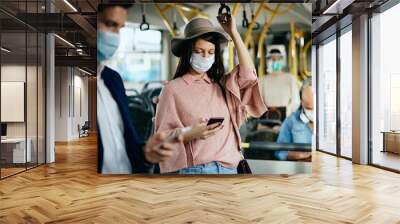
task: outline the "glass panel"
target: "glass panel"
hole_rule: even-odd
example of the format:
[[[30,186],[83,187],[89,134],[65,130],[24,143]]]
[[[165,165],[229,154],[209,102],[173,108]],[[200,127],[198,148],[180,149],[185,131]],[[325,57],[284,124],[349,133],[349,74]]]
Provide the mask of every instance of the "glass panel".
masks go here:
[[[352,34],[351,30],[340,37],[340,95],[340,109],[341,131],[341,155],[351,158],[352,156]]]
[[[45,105],[45,78],[44,74],[45,56],[45,35],[39,33],[31,27],[21,21],[38,18],[28,13],[40,13],[44,11],[45,1],[24,1],[2,1],[2,5],[16,17],[10,17],[7,15],[0,13],[1,25],[0,23],[1,39],[1,83],[2,90],[1,105],[0,109],[2,113],[2,142],[0,150],[1,154],[0,158],[1,176],[2,178],[35,166],[39,163],[44,163]]]
[[[82,115],[81,104],[82,106],[82,87],[84,87],[83,78],[80,74],[79,70],[73,68],[74,70],[74,77],[73,75],[74,80],[73,84],[74,84],[72,91],[73,97],[72,95],[73,105],[71,105],[73,110],[73,124],[72,135],[76,137],[80,136],[79,135],[79,131],[78,127],[80,128],[83,124],[81,119]]]
[[[27,161],[27,168],[31,168],[37,166],[38,162],[38,95],[38,65],[39,61],[38,54],[38,42],[39,40],[37,31],[27,27],[27,66],[26,95],[27,126],[27,149],[29,157]],[[36,20],[39,18],[37,16],[33,17],[29,16],[39,11],[39,6],[37,1],[33,1],[31,2],[27,2],[27,6],[25,11],[28,13],[29,19],[27,20]],[[34,23],[38,23],[38,21],[30,21]]]
[[[397,5],[392,8],[382,13],[377,15],[372,18],[372,65],[371,89],[372,95],[371,110],[372,122],[371,129],[372,135],[372,163],[394,169],[400,170],[400,108],[398,96],[400,95],[400,70],[398,56],[398,52],[400,52],[400,46],[397,41],[400,37],[400,33],[392,27],[397,27],[397,24],[400,19],[400,5]]]
[[[36,32],[27,33],[28,42],[28,46],[27,81],[27,91],[26,98],[27,108],[26,106],[27,114],[27,144],[28,142],[27,150],[32,153],[28,153],[29,158],[27,164],[28,168],[33,167],[37,165],[37,150],[38,142],[37,144],[38,120],[37,118],[38,114],[38,106],[37,108],[38,100],[38,81],[38,69],[37,65],[38,61],[38,52],[37,45],[38,37]]]
[[[1,46],[6,50],[1,50],[1,108],[1,119],[3,132],[2,135],[1,145],[2,177],[8,176],[16,173],[25,170],[26,161],[30,159],[31,151],[26,151],[27,142],[26,139],[25,101],[26,81],[26,33],[1,33]]]
[[[325,151],[332,153],[336,153],[336,39],[322,45],[318,49],[318,91],[319,97],[318,107],[319,125],[318,130],[319,140],[318,138],[319,145],[319,149]]]
[[[46,57],[45,46],[46,40],[44,34],[39,34],[38,56],[39,60],[38,69],[38,163],[41,164],[45,163],[45,68],[45,63]]]

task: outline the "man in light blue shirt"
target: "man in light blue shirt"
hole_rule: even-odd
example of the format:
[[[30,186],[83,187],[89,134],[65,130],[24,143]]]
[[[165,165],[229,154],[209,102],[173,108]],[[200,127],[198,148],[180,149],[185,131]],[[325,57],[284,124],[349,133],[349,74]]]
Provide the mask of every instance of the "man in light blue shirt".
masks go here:
[[[311,80],[305,80],[300,92],[301,102],[301,107],[285,120],[280,129],[279,135],[276,143],[287,144],[293,144],[297,143],[310,144],[312,143],[313,125],[314,116],[313,107],[313,93],[311,84]],[[278,151],[274,153],[277,160],[303,160],[311,158],[311,152]]]

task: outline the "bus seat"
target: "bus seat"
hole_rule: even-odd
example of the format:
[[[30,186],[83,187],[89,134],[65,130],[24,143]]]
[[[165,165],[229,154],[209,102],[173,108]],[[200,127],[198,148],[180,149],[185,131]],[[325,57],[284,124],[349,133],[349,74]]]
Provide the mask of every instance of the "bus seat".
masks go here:
[[[145,141],[150,137],[153,132],[154,128],[153,122],[152,119],[154,116],[155,112],[154,112],[152,104],[146,98],[141,95],[137,95],[135,96],[129,96],[128,99],[128,106],[131,117],[136,130],[139,136]]]
[[[263,130],[258,130],[248,133],[245,139],[245,142],[253,142],[257,141],[264,142],[276,142],[278,135],[277,133],[270,129],[261,129]]]

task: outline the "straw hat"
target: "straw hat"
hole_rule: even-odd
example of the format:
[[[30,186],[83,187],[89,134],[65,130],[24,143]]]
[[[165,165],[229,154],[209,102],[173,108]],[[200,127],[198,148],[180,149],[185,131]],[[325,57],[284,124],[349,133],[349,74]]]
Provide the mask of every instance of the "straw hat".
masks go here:
[[[211,22],[210,20],[202,18],[195,18],[190,21],[186,26],[184,30],[184,37],[172,39],[171,46],[171,48],[172,52],[175,56],[180,57],[183,49],[188,46],[187,45],[187,41],[188,42],[196,38],[208,33],[215,35],[220,43],[221,44],[227,43],[229,41],[228,40],[223,31],[221,31],[214,26]]]

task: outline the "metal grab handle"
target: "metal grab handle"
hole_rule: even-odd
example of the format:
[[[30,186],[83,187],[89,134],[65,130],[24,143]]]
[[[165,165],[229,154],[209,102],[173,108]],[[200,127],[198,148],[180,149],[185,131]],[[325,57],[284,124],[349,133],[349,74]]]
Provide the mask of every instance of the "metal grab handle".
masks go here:
[[[243,13],[242,26],[243,28],[247,28],[249,26],[249,22],[246,15],[246,11],[244,10],[243,9]]]
[[[218,11],[218,14],[221,19],[222,24],[223,23],[227,23],[228,21],[228,19],[231,15],[231,11],[229,7],[225,3],[221,3],[221,5]],[[228,16],[226,17],[222,16],[225,14]],[[226,12],[224,13],[223,11],[225,10]]]
[[[253,7],[250,5],[249,5],[251,13],[251,18],[253,22],[254,19],[254,15],[255,17]],[[259,30],[260,28],[260,24],[256,21],[254,26],[253,29],[254,30]]]
[[[150,29],[150,26],[148,22],[146,22],[146,19],[144,13],[142,16],[142,23],[140,25],[140,30],[142,31],[146,31]]]
[[[176,15],[176,11],[173,11],[173,30],[176,31],[178,30],[177,24],[176,20],[177,22]]]
[[[253,28],[253,30],[259,30],[260,28],[260,24],[257,22],[255,22],[255,24]],[[252,21],[254,17],[254,16],[253,14],[252,17]]]
[[[145,13],[145,9],[143,4],[141,5],[142,17],[142,23],[141,23],[139,28],[140,28],[141,31],[146,31],[150,29],[150,25],[149,24],[146,20]]]

